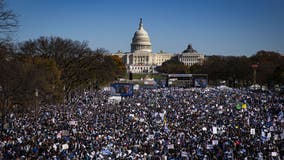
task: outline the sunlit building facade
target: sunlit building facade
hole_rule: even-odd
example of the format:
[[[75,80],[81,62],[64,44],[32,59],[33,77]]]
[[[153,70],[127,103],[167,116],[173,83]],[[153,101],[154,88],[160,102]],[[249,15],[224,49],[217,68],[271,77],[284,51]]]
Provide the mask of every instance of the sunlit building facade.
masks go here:
[[[120,51],[116,53],[112,54],[118,56],[122,58],[123,62],[126,64],[127,70],[128,72],[137,73],[151,73],[155,72],[155,68],[162,65],[165,61],[170,60],[175,54],[168,53],[164,52],[154,53],[152,51],[152,45],[150,41],[150,38],[147,32],[144,28],[143,26],[142,19],[140,19],[140,21],[138,29],[134,34],[133,38],[132,39],[130,52],[123,53]],[[190,55],[186,55],[188,54],[183,52],[179,60],[183,62],[188,65],[195,63],[200,62],[202,58],[202,55],[197,53],[198,52],[189,53]],[[189,56],[193,57],[189,63],[187,59],[187,58]],[[195,59],[194,56],[195,56],[197,57]],[[203,58],[204,60],[204,55]]]
[[[203,63],[204,59],[204,55],[199,53],[195,50],[193,49],[191,44],[189,44],[186,50],[185,50],[180,54],[178,56],[179,61],[184,63],[185,65],[190,66],[191,66],[197,63]]]

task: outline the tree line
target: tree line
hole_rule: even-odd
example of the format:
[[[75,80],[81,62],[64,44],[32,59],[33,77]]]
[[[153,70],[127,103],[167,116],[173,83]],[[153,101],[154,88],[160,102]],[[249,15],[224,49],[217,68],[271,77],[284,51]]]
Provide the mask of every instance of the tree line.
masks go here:
[[[256,72],[256,83],[263,85],[267,85],[268,87],[272,87],[276,84],[284,84],[284,56],[278,53],[270,51],[259,51],[255,54],[250,57],[242,56],[211,56],[206,59],[203,64],[197,64],[191,67],[190,70],[191,73],[207,73],[211,82],[216,84],[220,80],[226,80],[230,86],[236,87],[239,86],[247,86],[253,84],[253,70],[252,65],[257,65]]]
[[[217,85],[219,81],[227,81],[227,84],[233,87],[243,86],[247,86],[252,85],[253,81],[253,72],[252,65],[256,64],[258,66],[256,70],[256,80],[258,84],[262,85],[273,86],[276,84],[284,85],[284,56],[279,53],[271,51],[264,51],[262,50],[253,55],[249,57],[243,56],[222,56],[214,55],[206,57],[203,63],[194,65],[190,67],[187,66],[181,62],[175,57],[170,60],[163,63],[162,66],[157,68],[158,71],[164,73],[177,73],[208,74],[209,83]]]
[[[9,40],[9,33],[16,31],[18,26],[17,15],[11,10],[6,8],[4,0],[0,0],[0,86],[0,101],[2,118],[7,109],[13,109],[13,107],[22,106],[21,109],[28,109],[28,107],[34,105],[35,99],[43,103],[62,103],[64,97],[68,98],[72,94],[76,92],[81,91],[86,88],[98,88],[111,82],[117,78],[125,75],[126,69],[120,58],[110,55],[107,50],[99,48],[95,50],[91,50],[87,43],[59,37],[42,37],[33,40],[29,40],[19,43],[11,43]]]
[[[68,39],[64,39],[60,37],[41,37],[37,39],[25,41],[17,44],[9,43],[0,43],[0,72],[1,106],[5,106],[6,109],[19,106],[27,106],[23,108],[33,106],[35,102],[35,98],[38,98],[41,103],[63,103],[63,97],[67,98],[73,94],[81,91],[86,88],[91,89],[96,89],[109,83],[120,77],[123,77],[126,73],[126,68],[119,57],[110,55],[107,50],[101,49],[91,50],[86,42],[81,42]],[[38,92],[38,97],[35,96],[36,89]]]

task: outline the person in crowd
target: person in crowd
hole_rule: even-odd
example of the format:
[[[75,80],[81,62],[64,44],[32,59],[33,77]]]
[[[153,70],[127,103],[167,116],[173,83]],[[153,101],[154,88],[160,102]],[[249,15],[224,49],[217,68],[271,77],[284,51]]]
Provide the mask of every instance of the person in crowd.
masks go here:
[[[6,122],[1,130],[0,153],[0,159],[17,159],[21,160],[38,159],[58,160],[69,159],[83,159],[87,160],[98,159],[131,159],[160,160],[164,159],[174,160],[201,159],[205,160],[218,159],[234,160],[255,159],[284,159],[284,149],[283,142],[284,138],[283,97],[271,92],[257,92],[246,89],[191,88],[187,89],[177,88],[167,88],[143,89],[134,92],[134,96],[123,97],[120,103],[113,103],[107,100],[111,93],[103,90],[91,92],[87,91],[72,97],[66,104],[56,105],[41,105],[38,117],[34,117],[34,114],[12,113],[5,115]]]

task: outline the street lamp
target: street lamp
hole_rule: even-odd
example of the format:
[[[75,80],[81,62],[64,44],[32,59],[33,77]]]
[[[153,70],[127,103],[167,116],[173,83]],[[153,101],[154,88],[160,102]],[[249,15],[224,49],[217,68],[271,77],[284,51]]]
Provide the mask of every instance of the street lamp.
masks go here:
[[[2,96],[2,91],[3,91],[3,89],[2,86],[0,85],[0,92]],[[1,104],[3,99],[1,99]],[[2,98],[2,97],[1,97]]]
[[[253,86],[255,90],[256,88],[256,71],[258,67],[258,64],[255,64],[251,65],[251,66],[253,70]]]
[[[36,115],[34,115],[36,119],[37,117],[37,113],[38,115],[37,110],[38,106],[37,108],[38,98],[38,89],[35,89],[35,109],[34,113]]]
[[[65,106],[66,108],[65,103],[65,94],[66,88],[64,84],[63,89],[63,113],[64,111],[63,115],[64,113],[63,118],[65,118],[66,110]]]
[[[0,86],[1,100],[0,99],[2,111],[1,112],[1,129],[3,129],[4,124],[5,112],[4,101],[4,97],[3,99],[2,96],[5,97],[3,95],[3,91],[2,93],[3,89],[1,85]]]
[[[93,82],[89,81],[89,90],[92,94],[92,83]]]

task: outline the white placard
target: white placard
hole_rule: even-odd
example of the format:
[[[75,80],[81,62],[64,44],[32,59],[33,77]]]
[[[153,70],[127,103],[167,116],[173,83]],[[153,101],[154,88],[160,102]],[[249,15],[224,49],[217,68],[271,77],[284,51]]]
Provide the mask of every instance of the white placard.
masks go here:
[[[169,144],[168,147],[168,149],[174,149],[174,144]]]
[[[253,135],[255,135],[255,128],[251,128],[250,130],[250,134]]]
[[[62,147],[63,150],[65,150],[69,148],[68,144],[63,144]]]
[[[55,118],[53,116],[52,121],[52,123],[55,123]]]
[[[17,138],[18,142],[21,143],[22,143],[22,142],[21,138]]]
[[[274,157],[278,156],[278,153],[276,152],[271,152],[271,155]]]
[[[268,141],[271,137],[271,132],[268,132],[267,135]]]
[[[209,149],[207,150],[212,149],[213,149],[213,146],[211,144],[207,144],[206,149]]]
[[[154,134],[153,136],[152,134],[147,137],[150,139],[154,139]]]
[[[218,140],[212,140],[212,145],[218,145]]]
[[[261,134],[262,137],[266,137],[265,134],[266,133],[262,131]]]
[[[281,136],[281,140],[284,139],[284,133],[281,133],[280,138]]]
[[[274,136],[274,140],[278,140],[278,135],[276,133]]]
[[[57,149],[57,145],[55,144],[53,144],[53,147],[56,152]]]
[[[71,120],[73,121],[69,121],[69,125],[74,125],[75,126],[79,123],[77,121]]]
[[[213,127],[213,134],[217,134],[217,127]]]
[[[57,138],[61,138],[62,136],[60,131],[58,134],[57,132]]]

